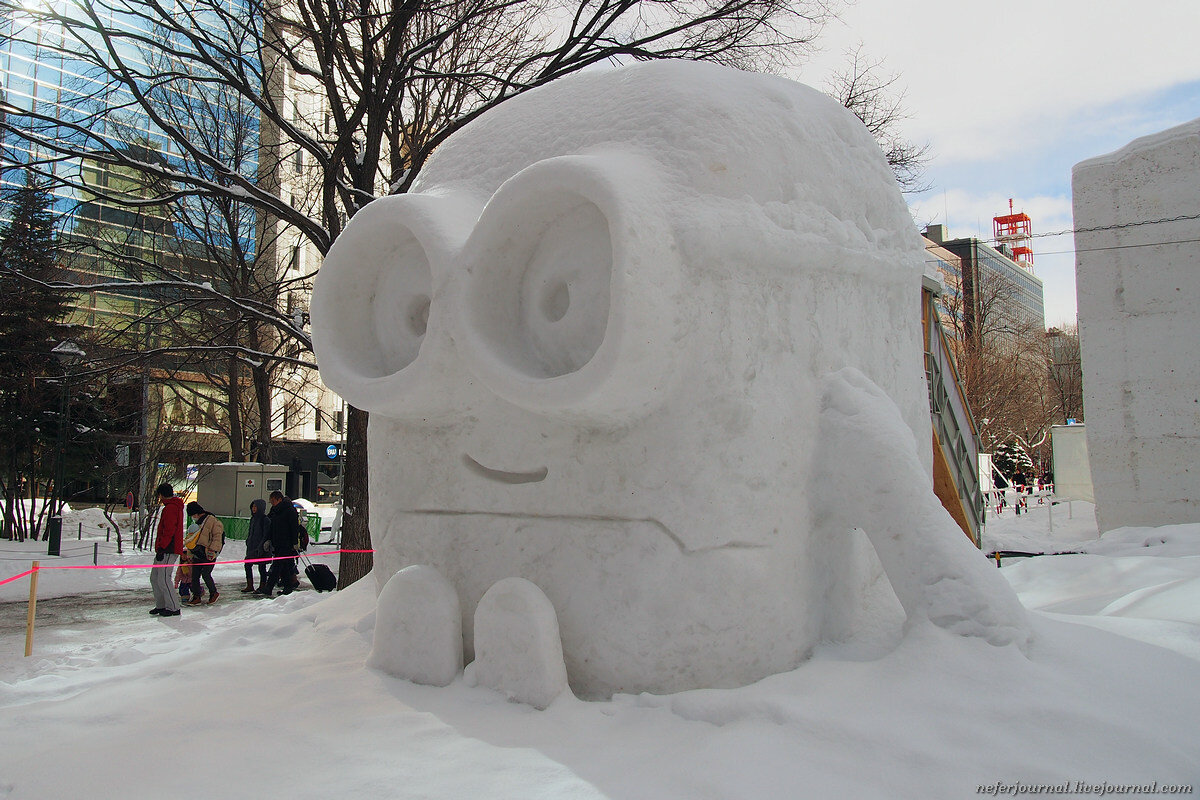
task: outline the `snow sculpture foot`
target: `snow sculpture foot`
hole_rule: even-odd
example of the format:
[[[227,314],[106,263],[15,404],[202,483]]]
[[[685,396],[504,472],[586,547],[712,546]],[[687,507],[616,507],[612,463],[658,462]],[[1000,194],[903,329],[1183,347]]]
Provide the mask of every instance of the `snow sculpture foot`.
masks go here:
[[[480,601],[474,619],[476,660],[466,668],[465,679],[469,686],[482,685],[502,692],[511,700],[544,709],[567,689],[567,676],[555,610],[543,591],[528,580],[514,577],[500,580],[488,590]]]
[[[378,608],[373,647],[366,665],[381,670],[393,676],[421,684],[439,686],[448,686],[463,669],[462,617],[457,591],[433,566],[413,565],[400,570],[387,582],[378,599]]]
[[[929,488],[928,477],[917,456],[914,439],[893,401],[861,372],[847,367],[826,378],[821,413],[822,461],[828,468],[819,477],[836,530],[861,529],[866,533],[905,612],[909,628],[924,620],[955,634],[980,637],[997,647],[1015,643],[1023,649],[1030,635],[1025,611],[1009,585],[969,542]],[[846,491],[860,488],[862,494],[848,498]]]

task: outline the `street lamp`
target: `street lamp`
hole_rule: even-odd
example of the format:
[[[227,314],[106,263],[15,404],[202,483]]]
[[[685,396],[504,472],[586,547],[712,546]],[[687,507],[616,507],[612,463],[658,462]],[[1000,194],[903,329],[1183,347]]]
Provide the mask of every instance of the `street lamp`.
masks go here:
[[[62,518],[61,514],[65,499],[64,487],[66,436],[70,423],[70,384],[71,368],[86,357],[86,353],[73,341],[66,340],[55,346],[51,352],[63,366],[64,371],[54,486],[51,498],[51,514],[47,521],[48,555],[60,555],[60,550]]]

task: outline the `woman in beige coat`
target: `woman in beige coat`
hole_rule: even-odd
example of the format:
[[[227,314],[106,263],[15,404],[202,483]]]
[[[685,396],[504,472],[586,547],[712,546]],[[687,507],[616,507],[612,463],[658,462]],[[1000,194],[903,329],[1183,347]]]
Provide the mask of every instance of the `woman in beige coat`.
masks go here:
[[[219,595],[212,577],[214,563],[223,548],[224,540],[223,526],[219,519],[205,511],[198,502],[193,501],[187,504],[187,514],[200,528],[197,534],[196,543],[192,549],[192,597],[188,605],[199,605],[202,579],[209,590],[208,605],[217,601]]]

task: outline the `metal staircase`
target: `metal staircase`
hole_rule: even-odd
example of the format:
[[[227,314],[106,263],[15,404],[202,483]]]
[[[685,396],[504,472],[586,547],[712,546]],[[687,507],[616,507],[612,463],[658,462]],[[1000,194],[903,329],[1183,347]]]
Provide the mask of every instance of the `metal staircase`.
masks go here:
[[[934,439],[934,476],[935,490],[943,504],[975,544],[979,547],[984,517],[984,503],[978,475],[978,458],[979,446],[978,429],[963,392],[961,380],[935,306],[936,289],[927,284],[923,293],[923,319],[925,323],[925,361]]]

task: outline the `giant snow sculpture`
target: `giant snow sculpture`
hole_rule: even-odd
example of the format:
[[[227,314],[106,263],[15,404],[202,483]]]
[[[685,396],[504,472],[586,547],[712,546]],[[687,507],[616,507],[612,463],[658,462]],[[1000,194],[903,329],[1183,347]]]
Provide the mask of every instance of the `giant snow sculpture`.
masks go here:
[[[1073,203],[1080,341],[1087,413],[1087,445],[1098,523],[1102,532],[1125,526],[1157,526],[1200,522],[1200,359],[1195,344],[1200,315],[1200,121],[1196,120],[1135,140],[1114,153],[1080,162],[1073,168]]]
[[[524,578],[545,593],[556,614],[570,687],[581,696],[741,685],[800,664],[819,640],[847,635],[888,602],[918,620],[1001,644],[1025,641],[1023,610],[939,506],[929,485],[929,425],[918,311],[922,248],[888,167],[868,132],[837,103],[795,82],[693,63],[661,62],[573,76],[505,102],[451,137],[429,160],[411,194],[374,201],[355,216],[320,271],[312,306],[314,341],[324,380],[351,403],[370,412],[371,524],[379,586],[408,565],[430,565],[458,590],[466,662],[474,657],[476,608],[487,589],[507,578]],[[894,593],[866,590],[879,576],[880,561]],[[376,630],[376,653],[385,651],[391,627]],[[416,603],[387,614],[427,613]]]

